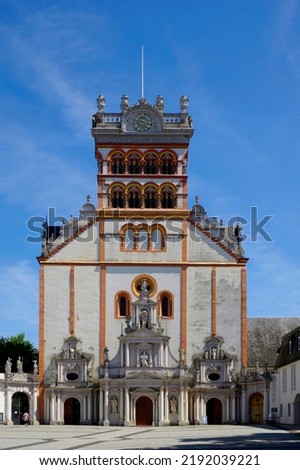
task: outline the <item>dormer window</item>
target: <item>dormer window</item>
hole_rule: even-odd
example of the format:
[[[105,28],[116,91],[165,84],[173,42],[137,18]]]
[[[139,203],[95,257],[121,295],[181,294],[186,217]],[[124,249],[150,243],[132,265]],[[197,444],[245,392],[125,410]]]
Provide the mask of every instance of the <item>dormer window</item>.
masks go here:
[[[288,345],[288,354],[291,355],[292,353],[292,338],[289,338]]]

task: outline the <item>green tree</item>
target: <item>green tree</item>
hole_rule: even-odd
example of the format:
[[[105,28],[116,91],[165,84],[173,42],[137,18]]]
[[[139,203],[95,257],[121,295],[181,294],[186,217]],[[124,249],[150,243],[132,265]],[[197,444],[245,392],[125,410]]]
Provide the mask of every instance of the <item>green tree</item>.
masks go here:
[[[33,369],[33,361],[38,359],[38,351],[31,342],[25,339],[25,333],[20,333],[16,335],[6,338],[0,336],[0,372],[4,372],[5,368],[5,364],[8,358],[12,358],[12,372],[17,372],[16,364],[19,356],[23,363],[23,371],[28,373],[32,373]]]

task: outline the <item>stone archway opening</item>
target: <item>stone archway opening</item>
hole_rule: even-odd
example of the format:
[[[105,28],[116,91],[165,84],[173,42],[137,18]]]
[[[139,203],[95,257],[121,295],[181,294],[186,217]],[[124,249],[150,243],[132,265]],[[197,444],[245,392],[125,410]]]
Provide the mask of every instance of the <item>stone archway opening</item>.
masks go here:
[[[252,394],[250,398],[250,423],[253,424],[262,424],[264,420],[263,411],[263,407],[264,401],[263,396],[261,393],[255,392],[257,393]]]
[[[80,422],[80,403],[77,398],[72,397],[67,399],[64,404],[64,424],[69,425],[78,425]]]
[[[219,399],[215,398],[212,398],[207,401],[206,406],[207,424],[222,424],[222,403]]]
[[[17,392],[13,394],[12,399],[12,420],[15,425],[25,424],[22,420],[22,416],[24,412],[28,412],[29,414],[29,404],[28,397],[25,393],[21,392]]]
[[[300,424],[300,394],[298,393],[295,398],[294,405],[294,424]]]
[[[153,422],[153,404],[152,400],[148,397],[146,396],[142,396],[137,399],[136,404],[136,425],[139,426],[151,426]]]

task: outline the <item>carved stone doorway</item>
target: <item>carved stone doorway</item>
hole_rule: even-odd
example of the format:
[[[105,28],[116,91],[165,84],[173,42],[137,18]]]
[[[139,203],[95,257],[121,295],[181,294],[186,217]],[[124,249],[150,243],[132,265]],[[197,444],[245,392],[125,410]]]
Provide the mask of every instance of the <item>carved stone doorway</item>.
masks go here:
[[[259,424],[263,423],[264,418],[263,415],[263,395],[260,393],[255,393],[251,395],[250,400],[250,423],[253,424]]]
[[[69,425],[78,425],[80,422],[80,405],[79,401],[75,398],[70,398],[65,401],[64,406],[64,424]]]
[[[141,426],[148,426],[152,425],[153,419],[153,405],[152,401],[149,397],[143,396],[136,401],[136,425]]]
[[[213,398],[208,400],[206,404],[206,408],[207,420],[208,424],[222,424],[222,403],[219,399],[215,398]]]

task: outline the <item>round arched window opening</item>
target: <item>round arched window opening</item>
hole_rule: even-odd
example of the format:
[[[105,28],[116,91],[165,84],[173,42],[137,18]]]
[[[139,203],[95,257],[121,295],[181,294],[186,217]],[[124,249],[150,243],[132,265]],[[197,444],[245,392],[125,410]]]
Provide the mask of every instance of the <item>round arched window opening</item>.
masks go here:
[[[220,379],[220,375],[217,373],[210,373],[208,376],[208,378],[209,380],[214,382],[219,380]]]
[[[149,297],[152,297],[155,293],[157,289],[157,285],[155,279],[151,276],[148,274],[142,274],[138,276],[132,281],[132,290],[135,296],[138,297],[141,295],[142,285],[143,283],[145,286],[145,280],[146,282],[146,287]]]
[[[67,379],[67,380],[74,381],[78,379],[78,374],[74,372],[71,372],[66,375]]]

